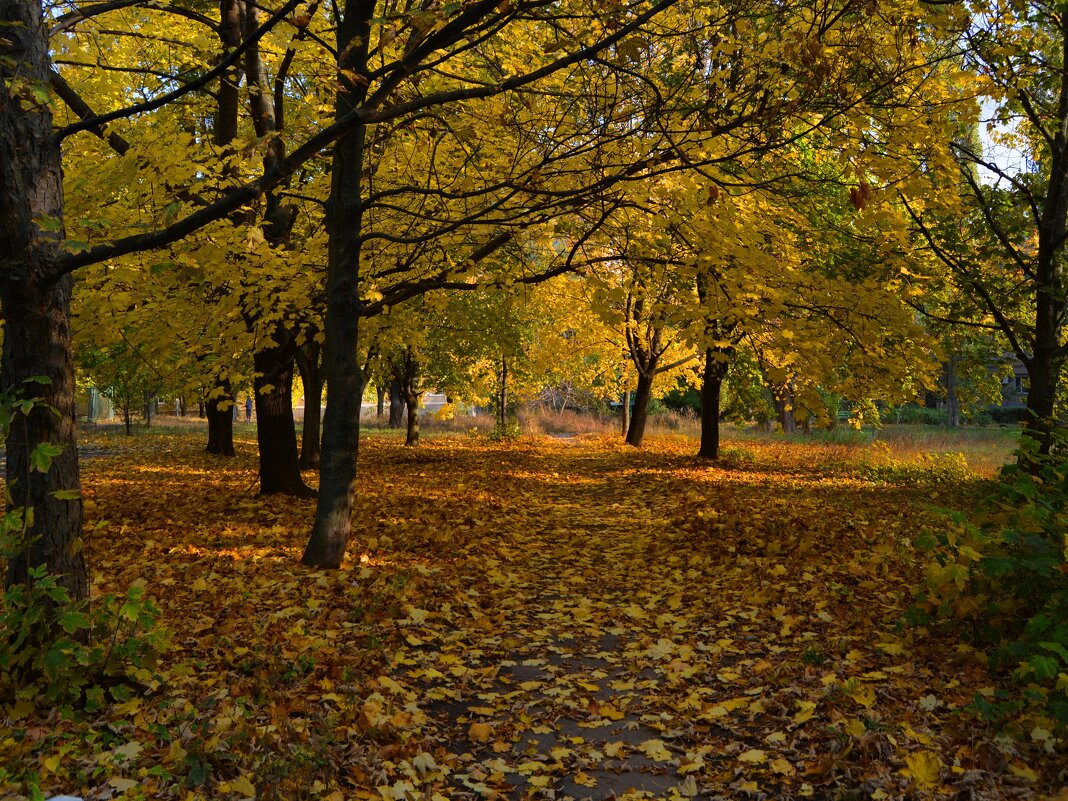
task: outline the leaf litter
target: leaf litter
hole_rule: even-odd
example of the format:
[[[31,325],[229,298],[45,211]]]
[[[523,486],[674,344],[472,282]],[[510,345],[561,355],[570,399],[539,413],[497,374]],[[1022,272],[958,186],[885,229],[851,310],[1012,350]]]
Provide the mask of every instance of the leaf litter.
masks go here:
[[[0,741],[0,799],[73,791],[87,798],[559,799],[658,798],[1029,798],[1060,791],[1065,765],[1063,745],[1054,735],[1012,741],[962,711],[991,681],[977,655],[958,642],[899,625],[917,576],[913,537],[933,520],[927,506],[965,502],[965,488],[895,484],[810,465],[819,453],[803,445],[753,445],[745,458],[711,465],[693,460],[689,441],[663,439],[641,453],[604,439],[489,444],[467,439],[435,439],[412,451],[383,438],[363,442],[354,539],[344,571],[318,573],[297,565],[314,502],[250,496],[253,460],[206,457],[192,436],[155,435],[87,464],[86,496],[95,591],[115,589],[143,577],[163,610],[172,643],[145,692],[91,714],[11,707]]]

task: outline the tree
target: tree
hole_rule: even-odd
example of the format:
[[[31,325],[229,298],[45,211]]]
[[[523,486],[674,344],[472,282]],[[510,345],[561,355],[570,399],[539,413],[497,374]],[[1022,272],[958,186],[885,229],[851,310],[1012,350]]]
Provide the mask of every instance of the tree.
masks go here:
[[[994,0],[975,4],[960,33],[968,65],[978,76],[974,91],[992,113],[986,129],[1003,154],[987,153],[975,134],[975,110],[961,118],[951,144],[957,163],[957,192],[943,190],[931,196],[938,202],[908,199],[908,208],[920,236],[950,275],[954,284],[983,314],[946,318],[1000,333],[1028,372],[1026,436],[1035,442],[1041,455],[1049,452],[1055,420],[1055,403],[1068,355],[1064,331],[1068,302],[1065,283],[1065,241],[1068,225],[1068,83],[1064,79],[1068,41],[1068,22],[1063,7],[1044,2],[1004,2]],[[936,176],[950,181],[948,170]]]

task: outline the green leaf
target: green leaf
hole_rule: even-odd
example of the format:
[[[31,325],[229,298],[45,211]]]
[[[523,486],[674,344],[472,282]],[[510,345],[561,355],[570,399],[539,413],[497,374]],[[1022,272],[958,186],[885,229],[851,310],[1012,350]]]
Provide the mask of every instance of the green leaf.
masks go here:
[[[30,469],[42,473],[46,473],[50,470],[53,459],[57,457],[63,453],[63,447],[49,443],[40,443],[33,450],[30,455]]]
[[[76,631],[81,630],[88,629],[90,625],[90,619],[84,613],[75,611],[68,611],[59,617],[59,624],[67,633],[72,634]]]
[[[57,490],[52,493],[53,497],[59,500],[64,500],[73,501],[81,498],[81,492],[77,489],[66,489],[62,490]]]

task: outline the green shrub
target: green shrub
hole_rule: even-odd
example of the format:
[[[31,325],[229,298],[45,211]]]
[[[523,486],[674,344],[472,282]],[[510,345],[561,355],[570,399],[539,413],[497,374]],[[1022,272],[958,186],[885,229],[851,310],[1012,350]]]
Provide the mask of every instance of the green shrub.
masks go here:
[[[144,584],[134,583],[123,596],[108,595],[96,600],[93,607],[86,601],[74,601],[55,576],[47,573],[44,566],[30,568],[28,583],[9,586],[0,598],[0,701],[72,705],[93,709],[104,704],[106,691],[116,700],[129,696],[132,686],[147,684],[153,679],[148,669],[165,642],[161,632],[153,631],[159,612],[151,600],[146,597]],[[33,509],[14,508],[0,517],[0,559],[10,558],[25,549]],[[20,424],[36,408],[44,408],[54,415],[60,413],[37,397],[21,398],[9,395],[0,397],[0,436],[6,436],[11,426]],[[53,459],[62,449],[43,441],[32,450],[27,470],[48,473]],[[34,378],[26,384],[47,383],[47,379]]]
[[[958,621],[968,636],[988,653],[991,670],[1014,683],[1015,690],[1004,690],[998,703],[982,700],[978,708],[992,715],[1019,712],[1033,705],[1061,726],[1068,726],[1068,563],[1065,555],[1068,526],[1068,459],[1064,454],[1068,438],[1061,432],[1052,457],[1042,457],[1029,447],[1024,455],[1036,468],[1035,475],[1014,464],[1003,467],[996,487],[972,514],[948,513],[944,529],[923,535],[920,543],[932,553],[913,613],[922,623],[938,619]]]
[[[7,701],[22,700],[97,708],[105,703],[105,690],[116,700],[127,698],[133,689],[149,685],[154,680],[150,670],[164,644],[163,634],[154,627],[160,612],[146,595],[143,583],[134,583],[123,596],[107,595],[95,600],[95,607],[71,601],[67,590],[41,567],[30,570],[30,583],[14,585],[5,591],[0,616],[0,641],[6,646],[0,650],[0,697]]]
[[[882,415],[883,421],[904,424],[931,425],[948,425],[948,415],[945,410],[911,404],[905,404],[884,411]]]
[[[1026,407],[1003,407],[991,406],[986,409],[986,414],[990,417],[992,422],[999,425],[1009,425],[1016,426],[1020,425],[1027,419],[1028,413]]]
[[[488,436],[491,441],[496,442],[518,439],[521,435],[521,427],[518,421],[510,420],[502,425],[500,421],[496,422],[493,429]]]

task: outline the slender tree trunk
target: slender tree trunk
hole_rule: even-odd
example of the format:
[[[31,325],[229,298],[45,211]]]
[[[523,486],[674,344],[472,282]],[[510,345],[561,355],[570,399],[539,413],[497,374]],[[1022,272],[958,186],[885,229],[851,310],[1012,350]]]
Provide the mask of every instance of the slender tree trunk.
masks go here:
[[[212,454],[226,456],[235,456],[235,451],[233,441],[233,407],[235,400],[229,380],[217,381],[205,404],[205,410],[208,423],[208,439],[206,451]]]
[[[402,388],[400,382],[395,378],[390,382],[389,389],[390,406],[389,413],[389,428],[393,429],[400,428],[403,422],[405,408]]]
[[[506,430],[507,424],[508,388],[508,365],[507,358],[502,357],[500,379],[500,383],[497,407],[497,412],[498,424],[502,432]]]
[[[313,497],[315,492],[305,485],[301,477],[292,404],[292,389],[295,344],[284,341],[282,343],[255,353],[253,359],[255,372],[254,387],[259,455],[260,495],[283,494],[298,497]],[[288,333],[279,329],[275,335],[283,339]]]
[[[626,438],[629,428],[630,420],[631,394],[629,389],[622,394],[622,436]]]
[[[651,400],[651,390],[655,374],[655,365],[647,372],[639,371],[634,396],[633,408],[625,442],[634,447],[640,448],[642,445],[647,421],[649,405]]]
[[[124,405],[123,410],[123,418],[126,436],[132,436],[132,411],[129,405]]]
[[[343,560],[350,535],[357,468],[362,390],[362,373],[357,362],[360,309],[359,299],[362,217],[362,177],[364,169],[366,128],[360,125],[336,142],[333,151],[331,197],[327,215],[328,247],[324,360],[328,397],[323,429],[320,483],[315,523],[301,562],[318,568],[338,568]],[[370,23],[376,3],[347,3],[337,35],[338,68],[362,75],[366,71],[371,33]],[[338,89],[335,116],[342,117],[363,103],[364,89],[357,87]]]
[[[720,443],[720,412],[722,383],[730,363],[723,358],[730,355],[724,353],[722,349],[706,348],[701,393],[701,438],[698,458],[718,459]]]
[[[379,421],[384,417],[384,401],[387,390],[385,385],[382,383],[376,383],[376,390],[377,399],[376,408],[376,416]]]
[[[321,410],[323,379],[320,367],[320,346],[310,339],[304,347],[297,350],[296,359],[305,393],[305,405],[300,454],[300,469],[305,470],[319,469],[321,454]]]
[[[956,365],[958,357],[950,356],[945,363],[944,371],[946,390],[947,424],[952,427],[957,427],[961,425],[960,412],[960,405],[957,390],[958,385]]]
[[[30,569],[43,565],[76,600],[87,596],[87,570],[80,546],[83,506],[79,496],[80,480],[74,420],[74,370],[70,342],[69,314],[73,279],[53,272],[64,232],[61,151],[53,132],[49,104],[34,100],[31,94],[14,98],[10,92],[16,82],[33,87],[47,87],[50,68],[46,25],[39,2],[8,0],[0,3],[0,155],[0,310],[3,321],[3,341],[0,359],[0,390],[22,399],[41,398],[27,416],[17,415],[11,422],[5,445],[7,509],[32,509],[32,524],[27,526],[27,537],[7,564],[6,586],[28,583]],[[45,442],[61,449],[46,473],[31,469],[30,453]],[[55,230],[43,231],[37,222],[47,218],[55,221]]]

